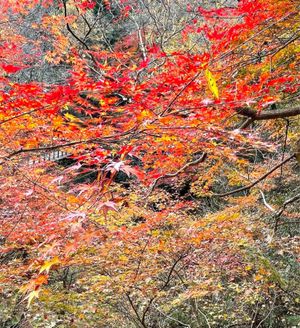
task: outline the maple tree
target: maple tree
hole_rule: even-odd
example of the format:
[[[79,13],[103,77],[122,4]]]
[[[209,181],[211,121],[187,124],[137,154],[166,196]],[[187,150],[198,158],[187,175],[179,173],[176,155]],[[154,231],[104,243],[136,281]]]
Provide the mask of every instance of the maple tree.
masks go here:
[[[0,324],[6,327],[51,327],[61,325],[68,327],[289,327],[299,324],[299,240],[297,228],[299,223],[299,118],[299,3],[291,0],[262,1],[256,0],[225,1],[221,4],[193,1],[107,0],[1,1],[0,24],[5,27],[0,31],[0,113],[1,249],[0,292],[3,297]]]

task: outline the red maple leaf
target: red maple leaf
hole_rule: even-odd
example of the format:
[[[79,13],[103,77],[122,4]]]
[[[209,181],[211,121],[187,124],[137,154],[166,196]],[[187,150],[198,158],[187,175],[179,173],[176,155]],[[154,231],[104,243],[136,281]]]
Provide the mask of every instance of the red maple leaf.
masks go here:
[[[10,64],[6,65],[7,64],[2,64],[3,71],[4,69],[6,73],[14,73],[18,72],[18,71],[23,69],[25,67],[15,66]]]

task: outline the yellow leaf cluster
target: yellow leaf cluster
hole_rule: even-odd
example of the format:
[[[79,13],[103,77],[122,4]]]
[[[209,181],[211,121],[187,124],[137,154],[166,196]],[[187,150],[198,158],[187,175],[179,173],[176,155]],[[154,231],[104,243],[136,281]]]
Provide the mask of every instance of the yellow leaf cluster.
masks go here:
[[[219,99],[219,92],[217,84],[215,79],[213,75],[209,69],[206,69],[205,72],[205,76],[210,90],[216,99]]]

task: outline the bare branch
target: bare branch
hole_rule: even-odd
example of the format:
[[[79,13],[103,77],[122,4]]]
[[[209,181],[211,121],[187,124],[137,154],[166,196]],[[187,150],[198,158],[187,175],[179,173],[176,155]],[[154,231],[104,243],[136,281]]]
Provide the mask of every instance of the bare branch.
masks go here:
[[[30,148],[24,149],[22,148],[6,156],[0,157],[5,160],[6,160],[16,156],[22,153],[35,152],[39,152],[53,150],[67,147],[82,144],[100,144],[105,145],[109,143],[118,143],[119,138],[127,136],[136,132],[137,128],[138,127],[134,127],[122,133],[109,136],[105,136],[101,138],[94,138],[86,140],[70,142],[69,143],[54,145],[55,146],[50,146],[35,148]],[[0,162],[1,165],[4,162]]]
[[[236,111],[239,114],[247,117],[251,119],[252,123],[255,120],[265,120],[272,119],[283,118],[300,115],[300,107],[291,108],[285,109],[274,110],[270,110],[258,112],[255,110],[251,108],[244,107],[242,108],[237,108]]]
[[[147,327],[140,316],[137,310],[135,305],[134,305],[133,301],[130,296],[129,293],[126,293],[126,296],[130,304],[130,305],[134,312],[136,316],[138,321],[142,326],[142,327],[147,328]]]
[[[284,211],[287,206],[292,203],[298,200],[300,200],[300,194],[298,194],[293,197],[286,200],[281,207],[276,213],[275,215],[274,232],[276,232],[279,225],[280,225],[279,223],[280,217]]]
[[[264,205],[271,211],[274,212],[276,211],[271,205],[267,203],[264,193],[263,194],[262,190],[259,190],[261,194],[263,201]]]
[[[172,173],[166,174],[156,179],[153,183],[146,197],[147,198],[148,198],[155,188],[158,182],[162,179],[171,177],[175,177],[186,170],[189,167],[194,166],[200,163],[204,162],[204,161],[207,157],[207,153],[203,153],[203,155],[197,159],[191,162],[186,163],[185,165],[174,173]]]
[[[295,157],[295,154],[294,154],[282,161],[262,176],[249,185],[224,193],[218,194],[214,194],[211,196],[222,197],[223,197],[231,195],[238,192],[245,191],[250,189],[260,182],[262,181],[268,176],[283,165],[285,164]]]
[[[185,253],[181,254],[178,258],[173,264],[171,267],[166,280],[164,284],[161,289],[163,290],[163,289],[167,288],[171,280],[172,275],[175,270],[175,268],[179,262],[183,259],[188,256],[188,254],[189,250]]]

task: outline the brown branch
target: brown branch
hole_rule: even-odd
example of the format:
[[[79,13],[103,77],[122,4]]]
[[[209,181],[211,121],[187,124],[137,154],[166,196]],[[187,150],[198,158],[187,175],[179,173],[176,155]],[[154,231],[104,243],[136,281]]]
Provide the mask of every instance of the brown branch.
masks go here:
[[[187,257],[189,253],[191,248],[189,248],[186,252],[181,254],[176,260],[171,267],[166,280],[161,289],[162,290],[166,289],[168,286],[171,280],[172,275],[175,270],[176,267],[178,263],[186,257]]]
[[[23,172],[18,167],[14,165],[14,169],[18,171],[22,176],[22,177],[35,187],[37,187],[45,192],[46,194],[41,193],[45,198],[59,206],[61,208],[68,211],[70,210],[66,204],[61,203],[61,201],[46,187],[42,185],[38,182],[35,180],[34,180],[29,176]]]
[[[88,50],[89,50],[89,48],[87,44],[80,38],[77,36],[71,28],[69,24],[70,23],[66,23],[66,25],[67,29],[74,38],[78,41]],[[67,10],[67,2],[64,0],[62,0],[63,7],[64,13],[65,18],[67,18],[68,15]]]
[[[29,115],[38,111],[40,111],[48,108],[52,106],[50,105],[46,105],[40,108],[36,108],[29,111],[20,113],[16,115],[5,119],[1,121],[0,120],[0,125],[4,124],[13,120],[19,118],[23,116]],[[22,109],[16,108],[20,110]]]
[[[256,37],[260,35],[271,28],[271,27],[275,26],[279,23],[285,20],[291,16],[294,15],[298,15],[298,12],[296,11],[292,12],[290,12],[286,15],[276,21],[272,21],[271,24],[267,25],[267,26],[256,33],[252,35],[247,39],[234,48],[229,50],[223,54],[219,55],[220,56],[216,58],[212,61],[214,62],[217,61],[222,60],[231,55],[237,50],[240,48],[241,48],[246,44],[248,43]]]
[[[286,206],[294,202],[295,201],[299,200],[300,198],[300,194],[298,194],[293,197],[285,201],[282,207],[284,210]]]
[[[241,124],[242,125],[238,128],[241,129],[245,129],[251,125],[255,120],[253,118],[249,117]]]
[[[22,148],[6,156],[4,156],[4,159],[10,159],[22,153],[35,152],[47,151],[52,150],[63,148],[70,146],[78,145],[79,144],[93,142],[90,140],[88,141],[76,141],[63,144],[61,144],[53,146],[49,146],[37,148],[30,148],[24,149]]]
[[[31,110],[27,112],[21,113],[12,117],[10,117],[0,122],[0,126],[1,125],[5,123],[9,122],[20,117],[27,115],[29,115],[38,110],[39,109],[35,109]]]
[[[293,224],[298,224],[296,225],[300,224],[300,221],[288,221],[284,222],[281,222],[277,224],[277,229],[278,227],[279,226]]]
[[[96,23],[96,19],[92,27],[84,15],[81,15],[81,16],[85,22],[88,27],[88,30],[83,39],[83,41],[85,41],[91,32]]]
[[[137,278],[139,274],[140,269],[142,262],[143,257],[142,259],[142,257],[144,254],[148,245],[149,245],[150,239],[148,239],[145,244],[141,252],[141,253],[138,263],[137,267],[133,281],[133,283],[135,283]]]
[[[191,84],[204,72],[201,71],[197,73],[181,88],[181,89],[174,97],[168,105],[159,115],[161,117],[162,117],[167,113],[169,112],[173,105],[177,100]]]
[[[268,176],[283,165],[285,164],[295,157],[295,154],[294,154],[282,161],[262,176],[249,185],[224,193],[218,194],[214,194],[211,196],[221,197],[228,196],[238,192],[245,191],[250,189],[260,182],[262,181]]]
[[[255,120],[265,120],[272,119],[283,118],[300,115],[300,107],[291,108],[285,109],[274,110],[270,110],[258,112],[255,110],[251,108],[244,107],[242,108],[238,108],[237,107],[236,112],[241,115],[250,118],[252,122]]]
[[[202,163],[207,157],[207,153],[203,153],[203,155],[197,159],[191,162],[186,163],[184,166],[175,172],[173,173],[169,173],[159,177],[155,180],[150,188],[146,198],[148,198],[155,188],[158,182],[162,179],[171,177],[175,177],[186,170],[189,167],[197,165],[198,163]]]
[[[282,223],[280,224],[279,221],[282,214],[287,206],[288,205],[294,202],[299,200],[300,198],[300,194],[298,194],[293,197],[289,199],[286,200],[281,207],[276,213],[275,215],[274,232],[276,232],[278,228],[278,226],[282,224],[284,223]]]
[[[49,146],[37,148],[30,148],[24,149],[22,148],[6,156],[1,157],[1,158],[6,160],[16,156],[22,153],[35,152],[47,151],[56,149],[63,148],[80,144],[92,144],[92,143],[105,145],[108,143],[116,143],[118,142],[118,138],[127,136],[128,135],[132,133],[137,132],[136,131],[138,127],[134,127],[124,132],[109,136],[105,136],[101,138],[94,138],[86,140],[80,141],[76,141],[63,144],[53,145],[55,146]],[[0,162],[1,165],[4,162]]]
[[[85,40],[89,33],[82,39],[73,31],[68,22],[66,25],[67,29],[72,36],[80,43],[84,46],[85,49],[89,51],[90,49]],[[116,80],[112,77],[107,75],[103,72],[98,72],[95,68],[88,66],[93,72],[111,81],[116,82]],[[67,4],[65,0],[62,0],[64,12],[64,15],[67,19],[68,15],[67,8]],[[97,62],[95,58],[92,54],[88,52],[87,54],[96,66],[97,64]]]
[[[147,328],[147,327],[143,321],[143,320],[140,316],[129,294],[130,293],[126,293],[126,296],[128,300],[130,305],[134,312],[136,316],[138,321],[143,326],[141,327]]]
[[[143,312],[142,317],[142,323],[145,324],[146,315],[148,311],[149,311],[152,304],[155,299],[155,297],[154,297],[150,299],[148,304]]]

